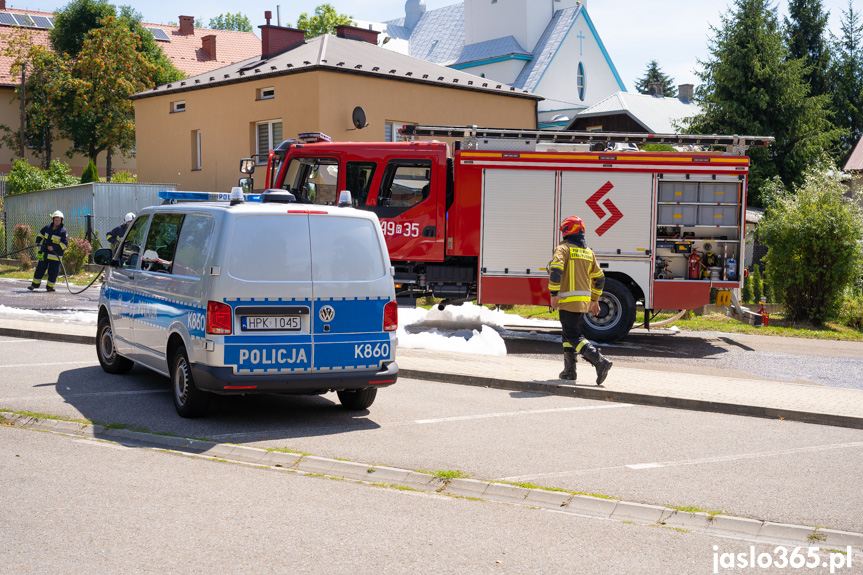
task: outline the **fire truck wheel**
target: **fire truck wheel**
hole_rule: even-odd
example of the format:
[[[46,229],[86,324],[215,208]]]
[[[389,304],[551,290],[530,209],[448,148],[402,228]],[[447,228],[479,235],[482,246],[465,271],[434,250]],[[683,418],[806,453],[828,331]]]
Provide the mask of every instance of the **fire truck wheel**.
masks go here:
[[[610,343],[621,339],[626,336],[634,324],[636,313],[636,304],[633,295],[621,282],[611,278],[606,278],[603,293],[599,300],[600,312],[597,316],[590,314],[586,316],[583,330],[585,337],[594,341]]]

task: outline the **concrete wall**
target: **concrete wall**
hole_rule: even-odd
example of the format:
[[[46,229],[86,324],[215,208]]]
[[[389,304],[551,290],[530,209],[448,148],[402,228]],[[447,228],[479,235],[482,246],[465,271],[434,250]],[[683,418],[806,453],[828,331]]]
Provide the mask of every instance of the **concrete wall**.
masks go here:
[[[474,124],[484,126],[536,129],[535,100],[501,94],[493,94],[325,71],[310,72],[136,100],[137,148],[138,176],[143,181],[176,181],[180,190],[228,191],[239,179],[239,160],[255,152],[256,142],[255,124],[267,120],[282,120],[283,139],[294,138],[299,132],[322,131],[336,141],[383,141],[386,121],[447,125]],[[202,130],[202,167],[195,171],[193,164],[193,139],[195,130]],[[360,130],[353,129],[351,113],[358,105],[365,110],[369,126]],[[275,98],[268,100],[256,100],[257,91],[267,87],[275,87]],[[172,103],[181,100],[186,102],[185,112],[171,113]],[[263,178],[259,176],[255,182],[263,185]]]

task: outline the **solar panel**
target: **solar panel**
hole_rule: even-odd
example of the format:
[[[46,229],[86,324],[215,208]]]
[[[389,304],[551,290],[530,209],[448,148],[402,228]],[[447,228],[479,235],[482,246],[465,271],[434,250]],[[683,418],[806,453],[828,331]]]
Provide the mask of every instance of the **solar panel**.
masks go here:
[[[48,29],[53,27],[50,22],[48,17],[42,16],[33,15],[31,17],[37,28]]]
[[[34,27],[35,25],[33,21],[29,15],[19,14],[14,14],[14,16],[17,21],[18,25],[23,26],[30,27]]]
[[[11,14],[4,12],[0,12],[0,24],[5,25],[10,25],[14,26],[18,24]]]
[[[48,17],[50,18],[47,18],[52,28],[54,27],[54,25],[55,19],[52,17]]]
[[[149,27],[146,29],[150,30],[156,40],[166,41],[170,41],[170,38],[163,29],[153,27]]]

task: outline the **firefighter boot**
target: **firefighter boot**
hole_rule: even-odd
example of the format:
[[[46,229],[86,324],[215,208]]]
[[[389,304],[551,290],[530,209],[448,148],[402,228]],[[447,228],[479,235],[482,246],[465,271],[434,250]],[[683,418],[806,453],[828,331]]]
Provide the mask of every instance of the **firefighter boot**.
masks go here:
[[[597,377],[596,382],[597,385],[602,385],[608,374],[613,364],[610,360],[604,357],[599,350],[589,343],[585,343],[581,349],[581,353],[584,358],[596,368]]]
[[[565,380],[576,380],[576,353],[574,348],[570,346],[566,346],[564,349],[564,357],[565,367],[563,371],[559,374],[559,378]]]

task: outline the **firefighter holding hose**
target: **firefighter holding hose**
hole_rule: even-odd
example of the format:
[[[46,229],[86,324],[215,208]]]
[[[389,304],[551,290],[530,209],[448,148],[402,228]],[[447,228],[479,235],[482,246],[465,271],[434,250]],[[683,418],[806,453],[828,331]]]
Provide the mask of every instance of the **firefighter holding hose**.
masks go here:
[[[598,301],[604,287],[605,277],[597,262],[593,251],[586,246],[584,222],[578,217],[572,216],[565,219],[559,228],[564,240],[556,247],[552,261],[548,264],[549,276],[549,287],[552,308],[558,309],[562,326],[565,366],[558,378],[568,380],[576,380],[576,356],[580,353],[584,359],[595,367],[597,376],[596,384],[601,386],[613,364],[581,334],[585,313],[598,314],[600,310]]]
[[[39,288],[46,270],[48,274],[46,292],[53,292],[60,267],[61,259],[69,244],[67,232],[63,224],[64,216],[62,212],[58,210],[51,214],[52,222],[41,229],[35,241],[40,248],[37,258],[38,262],[31,285],[26,288],[32,291]]]

